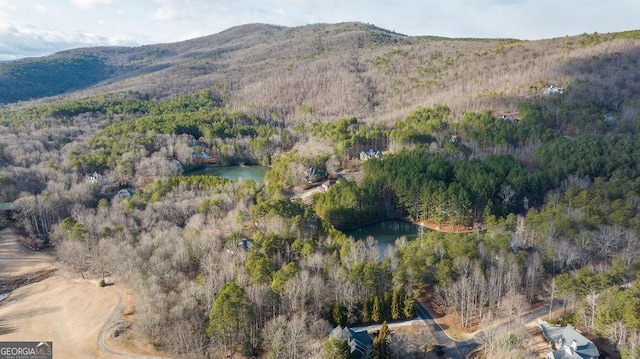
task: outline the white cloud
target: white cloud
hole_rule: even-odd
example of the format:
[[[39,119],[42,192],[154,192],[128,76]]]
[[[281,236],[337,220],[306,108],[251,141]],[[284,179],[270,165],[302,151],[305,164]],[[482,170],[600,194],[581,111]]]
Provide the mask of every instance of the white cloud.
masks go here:
[[[0,0],[0,19],[7,18],[11,18],[10,14],[16,10],[16,5],[8,0]]]
[[[90,33],[70,32],[66,32],[19,23],[7,24],[0,27],[0,60],[8,60],[25,57],[41,56],[72,48],[109,45],[114,45],[131,46],[140,44],[142,39],[129,36],[121,36],[107,37]]]
[[[195,30],[188,33],[177,37],[175,41],[182,41],[191,39],[208,35],[209,34],[204,34],[199,31]]]
[[[99,5],[108,5],[112,4],[112,0],[71,0],[71,3],[75,6],[84,9],[88,9],[93,8]]]
[[[160,21],[174,20],[178,18],[178,12],[175,7],[173,1],[169,0],[155,0],[156,3],[160,3],[161,7],[156,10],[152,15],[152,19]]]
[[[35,5],[34,8],[37,12],[43,13],[47,13],[48,11],[47,7],[39,3]]]
[[[178,14],[176,10],[173,8],[169,6],[165,6],[155,11],[152,17],[155,20],[161,21],[174,20],[178,18]]]

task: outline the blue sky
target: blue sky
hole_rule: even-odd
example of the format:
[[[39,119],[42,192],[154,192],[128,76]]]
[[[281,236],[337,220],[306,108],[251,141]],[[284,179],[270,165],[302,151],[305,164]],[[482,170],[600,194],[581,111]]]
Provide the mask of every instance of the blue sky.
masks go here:
[[[255,22],[294,26],[316,23],[332,23],[348,21],[360,21],[408,35],[433,35],[455,37],[509,37],[529,40],[597,32],[607,32],[640,29],[640,1],[634,0],[390,0],[0,0],[0,60],[43,55],[70,48],[89,46],[114,45],[132,46],[164,42],[172,42],[216,33],[233,26]]]

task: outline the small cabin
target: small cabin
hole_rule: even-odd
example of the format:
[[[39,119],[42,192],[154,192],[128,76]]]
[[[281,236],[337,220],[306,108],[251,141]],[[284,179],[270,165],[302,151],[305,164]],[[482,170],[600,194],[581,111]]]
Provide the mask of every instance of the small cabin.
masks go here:
[[[332,180],[328,180],[324,182],[321,185],[322,190],[326,192],[327,190],[336,182]]]
[[[550,85],[543,90],[543,95],[548,96],[556,95],[560,95],[564,94],[564,89],[560,87],[554,85]]]

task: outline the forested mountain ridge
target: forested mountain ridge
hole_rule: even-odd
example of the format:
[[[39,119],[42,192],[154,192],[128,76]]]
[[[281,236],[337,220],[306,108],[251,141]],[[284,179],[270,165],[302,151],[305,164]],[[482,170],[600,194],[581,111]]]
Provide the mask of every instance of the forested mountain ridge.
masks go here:
[[[243,46],[252,46],[264,39],[251,40],[251,33],[259,34],[250,24],[246,26],[228,30],[219,34],[176,43],[149,45],[131,48],[127,47],[98,47],[73,49],[38,58],[28,58],[0,64],[0,87],[2,91],[0,97],[0,103],[9,103],[21,100],[35,99],[90,87],[105,82],[113,82],[126,78],[154,72],[191,60],[223,53],[231,48],[237,49]],[[234,40],[235,44],[227,45],[227,43]]]
[[[498,114],[514,113],[521,100],[541,95],[545,87],[552,84],[567,89],[567,97],[601,103],[623,117],[634,110],[626,107],[624,99],[635,102],[638,96],[638,67],[634,65],[639,55],[640,33],[633,31],[609,34],[594,34],[535,41],[521,41],[510,39],[454,39],[431,37],[409,37],[362,23],[320,24],[291,28],[260,24],[238,26],[214,35],[176,43],[143,46],[135,48],[90,48],[71,50],[41,58],[21,60],[0,64],[0,104],[87,88],[72,97],[108,92],[134,91],[157,98],[190,93],[218,84],[230,88],[227,107],[265,117],[272,116],[295,122],[305,119],[332,119],[343,116],[354,116],[372,121],[392,123],[417,106],[428,106],[445,103],[457,114],[470,110],[491,109]]]

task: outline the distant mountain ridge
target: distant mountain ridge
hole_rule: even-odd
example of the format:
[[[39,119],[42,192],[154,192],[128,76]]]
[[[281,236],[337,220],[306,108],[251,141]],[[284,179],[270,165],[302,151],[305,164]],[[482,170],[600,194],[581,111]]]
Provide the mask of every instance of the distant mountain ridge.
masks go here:
[[[0,63],[0,103],[9,103],[56,95],[93,86],[103,81],[116,80],[157,71],[184,61],[215,53],[224,48],[224,44],[234,39],[240,38],[262,26],[255,24],[229,29],[218,34],[170,44],[147,45],[136,47],[91,47],[66,50],[47,56],[22,59]]]
[[[426,36],[410,37],[367,24],[350,22],[337,24],[315,24],[292,28],[265,24],[250,24],[233,27],[217,34],[179,42],[131,47],[101,47],[73,49],[47,56],[0,63],[0,102],[5,104],[52,96],[83,97],[106,92],[143,94],[152,98],[160,98],[189,93],[214,86],[225,89],[225,105],[230,109],[294,121],[311,118],[322,119],[352,116],[384,122],[399,118],[415,107],[446,103],[455,111],[487,108],[497,112],[511,113],[523,99],[541,95],[543,88],[551,84],[571,88],[569,96],[591,96],[609,101],[613,110],[627,100],[640,101],[640,81],[628,81],[640,77],[635,61],[640,57],[640,31],[609,34],[594,34],[535,41],[522,41],[511,39],[453,39]]]

